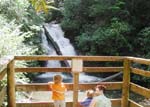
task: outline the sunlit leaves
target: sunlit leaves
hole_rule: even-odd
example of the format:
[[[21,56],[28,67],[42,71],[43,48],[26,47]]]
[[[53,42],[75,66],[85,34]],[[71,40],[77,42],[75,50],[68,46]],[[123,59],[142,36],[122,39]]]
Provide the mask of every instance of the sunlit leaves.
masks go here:
[[[0,42],[1,43],[0,48],[0,53],[1,57],[5,55],[18,55],[25,54],[31,52],[31,48],[27,47],[23,44],[24,38],[27,35],[29,35],[29,33],[24,33],[20,31],[20,27],[22,26],[15,24],[15,21],[8,22],[5,20],[4,19],[4,18],[0,16]]]
[[[31,3],[34,8],[35,8],[36,12],[38,12],[45,11],[43,12],[48,13],[48,10],[51,9],[58,9],[53,6],[48,4],[51,4],[51,2],[47,2],[46,0],[30,0]]]

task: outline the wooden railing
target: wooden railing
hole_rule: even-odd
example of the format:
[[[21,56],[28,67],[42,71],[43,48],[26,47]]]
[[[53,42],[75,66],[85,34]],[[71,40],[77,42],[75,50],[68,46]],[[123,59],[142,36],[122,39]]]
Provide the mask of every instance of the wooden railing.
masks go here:
[[[3,103],[6,96],[6,95],[8,96],[7,99],[9,106],[7,107],[15,107],[16,103],[15,105],[15,95],[11,93],[14,92],[15,92],[15,88],[14,85],[15,87],[14,74],[14,57],[7,57],[3,59],[0,59],[0,81],[2,81],[4,79],[6,74],[7,74],[7,86],[3,86],[0,93],[0,105],[1,107]]]
[[[142,70],[138,68],[133,68],[132,65],[133,63],[137,63],[141,64],[150,65],[150,59],[146,59],[131,57],[106,56],[15,56],[14,58],[10,59],[7,63],[3,64],[1,64],[0,75],[0,79],[1,81],[6,73],[7,75],[7,92],[6,92],[6,88],[3,88],[0,93],[1,98],[0,99],[0,105],[2,104],[3,100],[3,95],[4,97],[6,93],[9,94],[7,95],[8,107],[53,107],[51,102],[36,102],[20,103],[16,102],[15,93],[17,91],[49,91],[47,83],[41,83],[21,84],[15,84],[15,73],[20,72],[54,72],[52,71],[59,72],[65,72],[72,73],[73,77],[73,83],[66,83],[67,90],[69,91],[69,90],[73,91],[73,102],[67,102],[67,107],[79,107],[77,106],[78,100],[78,90],[85,90],[90,89],[94,87],[98,84],[109,84],[107,88],[107,90],[122,90],[122,97],[118,99],[111,99],[112,103],[112,107],[144,107],[129,98],[129,92],[131,91],[135,93],[139,94],[147,98],[150,98],[150,89],[145,88],[134,83],[130,82],[130,73],[132,73],[143,76],[148,77],[150,77],[150,72],[148,71]],[[119,82],[103,82],[97,83],[99,82],[93,83],[79,83],[79,76],[81,72],[91,72],[96,73],[101,72],[99,73],[105,72],[103,73],[114,72],[123,72],[123,81]],[[55,68],[49,67],[51,68],[43,67],[37,67],[21,68],[17,68],[15,65],[15,61],[24,61],[34,60],[38,61],[57,60],[62,61],[66,60],[70,60],[72,64],[71,67],[61,67]],[[84,63],[88,61],[101,62],[111,62],[116,63],[114,62],[119,62],[123,65],[122,66],[104,67],[88,67],[84,66]]]

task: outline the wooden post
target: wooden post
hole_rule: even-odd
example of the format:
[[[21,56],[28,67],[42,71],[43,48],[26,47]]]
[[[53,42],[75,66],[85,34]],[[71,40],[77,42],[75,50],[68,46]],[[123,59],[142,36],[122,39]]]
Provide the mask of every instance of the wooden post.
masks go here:
[[[8,84],[7,89],[8,87],[7,91],[8,89],[7,95],[8,93],[8,107],[16,107],[16,104],[15,99],[16,101],[15,96],[15,79],[14,72],[15,74],[14,69],[14,60],[13,60],[8,64],[7,77],[7,86]]]
[[[79,85],[78,87],[79,81],[79,72],[82,72],[83,70],[83,61],[80,59],[73,59],[72,61],[72,65],[73,79],[73,107],[78,107],[78,93]]]
[[[129,95],[130,81],[130,64],[131,62],[127,59],[125,59],[124,62],[123,78],[122,94],[122,96],[121,107],[130,107],[128,105]]]

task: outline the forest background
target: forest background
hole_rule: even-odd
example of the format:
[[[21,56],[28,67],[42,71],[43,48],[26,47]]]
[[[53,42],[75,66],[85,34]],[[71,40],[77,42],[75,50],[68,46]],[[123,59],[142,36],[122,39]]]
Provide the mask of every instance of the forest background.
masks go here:
[[[37,2],[34,0],[0,0],[0,44],[0,56],[1,58],[7,55],[44,55],[46,50],[42,49],[40,31],[43,24],[50,22],[55,20],[58,23],[60,23],[65,33],[65,36],[70,39],[75,48],[79,55],[87,55],[118,56],[134,56],[144,58],[150,58],[150,2],[149,0],[37,0]],[[150,78],[144,78],[133,74],[132,79],[135,81],[144,83],[148,86]],[[22,64],[19,66],[40,66],[41,62],[31,62]],[[18,78],[23,79],[27,77],[30,79],[34,76],[33,75],[25,74],[19,74]],[[150,70],[150,67],[141,66],[146,70]],[[142,65],[134,65],[139,67]]]

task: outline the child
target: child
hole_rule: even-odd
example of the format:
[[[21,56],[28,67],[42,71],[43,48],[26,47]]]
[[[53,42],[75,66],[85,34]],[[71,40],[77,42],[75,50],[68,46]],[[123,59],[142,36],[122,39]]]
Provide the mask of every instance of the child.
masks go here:
[[[54,101],[54,107],[66,107],[65,100],[65,94],[66,88],[62,82],[62,78],[61,75],[55,75],[53,78],[53,83],[49,83],[49,85],[52,91],[52,98]]]
[[[87,90],[86,94],[87,96],[87,98],[83,101],[79,103],[80,107],[89,107],[90,104],[92,100],[94,95],[94,91],[92,90]]]
[[[106,88],[106,86],[102,85],[97,85],[95,89],[95,96],[92,101],[90,105],[90,107],[111,107],[111,103],[110,99],[105,96],[103,92]]]

